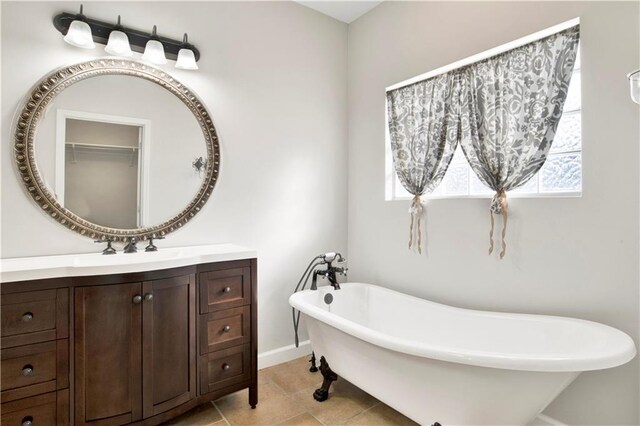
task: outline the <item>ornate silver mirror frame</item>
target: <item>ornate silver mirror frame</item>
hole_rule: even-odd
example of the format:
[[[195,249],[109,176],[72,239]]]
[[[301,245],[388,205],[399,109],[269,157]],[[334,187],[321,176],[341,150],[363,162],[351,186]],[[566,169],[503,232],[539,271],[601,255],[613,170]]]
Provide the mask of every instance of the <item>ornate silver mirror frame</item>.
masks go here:
[[[202,101],[189,89],[163,70],[137,61],[113,58],[103,58],[67,66],[52,72],[39,81],[30,92],[20,110],[16,120],[14,139],[14,152],[19,175],[28,193],[42,210],[46,214],[69,229],[95,240],[125,241],[131,237],[145,239],[161,237],[182,227],[200,211],[211,195],[218,178],[220,162],[220,153],[218,137],[212,120]],[[38,123],[52,100],[67,87],[82,80],[101,75],[124,75],[146,79],[169,91],[179,98],[195,116],[202,130],[207,148],[207,167],[203,182],[194,198],[182,211],[172,218],[160,224],[148,227],[135,229],[118,229],[98,225],[83,219],[61,205],[53,194],[45,184],[38,170],[34,153],[34,141]]]

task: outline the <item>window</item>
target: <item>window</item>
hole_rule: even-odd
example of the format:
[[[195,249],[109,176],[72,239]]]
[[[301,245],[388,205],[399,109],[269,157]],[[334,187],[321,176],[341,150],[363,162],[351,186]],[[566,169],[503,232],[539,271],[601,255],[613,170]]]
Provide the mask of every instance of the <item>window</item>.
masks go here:
[[[581,92],[580,55],[579,48],[562,116],[559,123],[556,135],[545,164],[534,177],[521,187],[509,192],[509,197],[518,196],[530,197],[541,196],[581,196],[582,184],[581,104]],[[480,181],[470,167],[459,144],[453,158],[440,185],[432,192],[423,196],[425,198],[438,198],[491,197],[494,192]],[[413,198],[402,186],[395,172],[387,134],[387,153],[386,200],[403,200]]]

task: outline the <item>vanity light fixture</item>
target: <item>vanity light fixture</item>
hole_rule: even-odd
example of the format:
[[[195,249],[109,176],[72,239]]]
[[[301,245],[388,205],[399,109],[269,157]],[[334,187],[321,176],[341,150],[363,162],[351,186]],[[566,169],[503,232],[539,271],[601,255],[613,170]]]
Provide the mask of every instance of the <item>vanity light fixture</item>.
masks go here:
[[[147,41],[142,59],[150,62],[156,64],[162,65],[167,63],[167,59],[164,52],[164,48],[162,44],[159,40],[156,32],[157,28],[154,24],[152,32],[151,39]]]
[[[122,31],[121,20],[120,14],[118,18],[116,25],[109,35],[107,46],[105,47],[105,51],[110,54],[118,56],[131,57],[133,53],[130,46],[129,41],[127,34]]]
[[[178,54],[178,58],[175,67],[180,69],[191,70],[197,70],[198,68],[195,57],[194,52],[191,48],[191,46],[188,42],[188,36],[185,32],[183,39],[183,44]]]
[[[64,38],[64,41],[74,46],[87,49],[95,48],[91,29],[89,25],[86,21],[86,18],[83,14],[83,5],[80,5],[80,10],[79,14],[75,15],[74,19],[70,24]]]
[[[627,75],[630,85],[630,95],[632,99],[635,103],[640,104],[640,69],[639,69]]]
[[[155,30],[151,33],[121,26],[119,18],[118,23],[101,21],[83,16],[81,7],[80,14],[63,12],[53,18],[54,27],[65,36],[65,41],[76,46],[88,48],[94,46],[94,42],[108,46],[105,50],[109,54],[117,56],[128,56],[130,51],[141,53],[145,53],[144,59],[155,64],[165,64],[167,60],[177,61],[180,54],[180,50],[191,51],[195,62],[199,61],[200,53],[195,46],[182,40],[171,39],[157,34]],[[183,53],[184,59],[179,62],[184,65],[184,69],[197,69],[189,57],[190,53]],[[129,49],[125,48],[128,43]]]

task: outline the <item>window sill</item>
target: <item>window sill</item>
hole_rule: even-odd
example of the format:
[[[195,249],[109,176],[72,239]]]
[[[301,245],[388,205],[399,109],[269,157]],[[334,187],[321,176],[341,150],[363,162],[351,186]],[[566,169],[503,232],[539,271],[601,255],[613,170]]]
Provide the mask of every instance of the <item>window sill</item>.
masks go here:
[[[582,192],[551,192],[549,193],[521,194],[517,193],[507,193],[508,199],[521,198],[552,199],[553,198],[582,198]],[[476,195],[423,195],[421,200],[441,200],[464,199],[489,199],[493,198],[493,194],[480,194]],[[413,198],[409,196],[397,196],[390,199],[386,199],[385,201],[409,201]]]

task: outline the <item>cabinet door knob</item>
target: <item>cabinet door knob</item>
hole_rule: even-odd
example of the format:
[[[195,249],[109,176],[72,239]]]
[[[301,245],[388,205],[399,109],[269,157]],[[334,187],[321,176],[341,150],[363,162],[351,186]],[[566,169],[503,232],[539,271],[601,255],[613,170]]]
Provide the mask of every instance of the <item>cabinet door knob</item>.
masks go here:
[[[230,369],[230,365],[226,363],[225,362],[222,366],[222,370],[225,370],[226,371]]]
[[[33,314],[30,312],[26,312],[28,313],[23,314],[22,319],[23,322],[30,322],[33,318]]]
[[[27,365],[23,367],[22,371],[22,375],[26,377],[31,375],[33,372],[34,371],[33,366],[29,365]]]
[[[153,294],[149,293],[147,293],[146,295],[145,293],[144,300],[147,301],[152,301],[153,299]]]
[[[224,288],[223,291],[225,293],[229,293],[231,290],[232,289],[228,286]]]
[[[231,326],[229,325],[225,325],[223,329],[224,332],[229,332],[231,330]]]
[[[140,304],[142,301],[142,296],[138,295],[135,295],[132,300],[133,303],[136,304]]]
[[[22,426],[32,426],[33,424],[33,417],[29,416],[27,416],[22,419]]]

